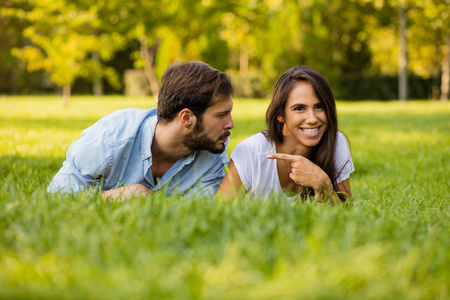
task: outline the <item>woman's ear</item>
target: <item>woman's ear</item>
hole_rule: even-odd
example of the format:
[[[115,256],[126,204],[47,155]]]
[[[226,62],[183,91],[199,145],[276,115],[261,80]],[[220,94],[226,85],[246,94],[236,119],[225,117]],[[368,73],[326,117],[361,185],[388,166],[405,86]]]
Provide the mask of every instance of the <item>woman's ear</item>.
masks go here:
[[[283,124],[282,134],[283,136],[287,136],[291,135],[291,134],[287,127],[286,123]]]
[[[281,123],[283,123],[283,127],[282,132],[283,136],[288,136],[290,135],[290,131],[289,131],[285,122],[284,116],[283,118],[280,114],[278,117],[277,115],[277,120]]]
[[[195,121],[195,116],[191,110],[187,108],[185,108],[181,110],[178,115],[180,122],[184,128],[189,128]]]

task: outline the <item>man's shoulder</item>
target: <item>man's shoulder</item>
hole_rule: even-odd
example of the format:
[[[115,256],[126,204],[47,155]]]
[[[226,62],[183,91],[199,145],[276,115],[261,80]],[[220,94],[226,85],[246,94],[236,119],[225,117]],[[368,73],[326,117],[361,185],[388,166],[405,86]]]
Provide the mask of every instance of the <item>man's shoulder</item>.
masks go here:
[[[149,121],[154,119],[156,125],[156,108],[148,110],[132,108],[116,111],[100,119],[95,125],[90,128],[86,129],[86,133],[103,132],[113,144],[122,143],[128,140],[133,140],[143,128],[150,127],[142,125],[147,123]]]
[[[156,118],[156,108],[148,110],[132,108],[129,108],[116,111],[102,118],[98,122],[104,126],[114,131],[118,132],[137,131],[142,124],[147,120],[151,118]]]
[[[127,123],[138,123],[150,117],[156,116],[156,107],[148,110],[135,108],[130,108],[118,110],[106,116],[99,120],[99,122],[108,123],[120,124]]]

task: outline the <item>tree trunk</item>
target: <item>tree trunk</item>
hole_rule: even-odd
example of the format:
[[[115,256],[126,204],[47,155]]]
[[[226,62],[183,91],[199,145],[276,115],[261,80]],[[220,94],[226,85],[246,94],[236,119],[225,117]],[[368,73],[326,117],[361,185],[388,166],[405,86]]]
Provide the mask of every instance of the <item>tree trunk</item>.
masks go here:
[[[141,38],[141,48],[140,50],[141,56],[144,60],[144,70],[148,81],[150,85],[151,91],[156,100],[159,90],[159,85],[158,80],[154,71],[154,65],[156,54],[158,50],[160,42],[160,38],[156,40],[152,47],[149,48],[147,44],[147,37],[143,36]]]
[[[441,52],[442,44],[441,46],[442,34],[440,28],[437,28],[435,34],[435,57],[432,74],[432,80],[431,93],[430,97],[432,100],[436,100],[440,98],[440,79],[442,75],[441,70],[442,72],[442,50]]]
[[[399,8],[400,12],[399,17],[399,60],[399,83],[398,81],[399,87],[399,101],[406,101],[408,96],[407,91],[408,93],[408,71],[407,48],[406,32],[407,26],[407,18],[406,9],[404,5]]]
[[[94,75],[93,90],[94,97],[95,96],[102,96],[103,94],[103,89],[102,80],[100,76]],[[100,59],[98,51],[93,51],[91,54],[92,59],[95,66],[99,68],[100,68]]]
[[[240,57],[239,74],[242,76],[247,76],[248,74],[248,64],[249,59],[247,47],[246,45],[242,45],[240,51]]]
[[[444,57],[442,65],[441,90],[441,92],[440,99],[442,101],[447,101],[449,98],[450,75],[450,35],[449,31],[446,35],[445,40],[445,44],[443,51]]]
[[[71,91],[71,86],[69,85],[64,85],[63,88],[63,103],[64,107],[68,107],[70,103]]]

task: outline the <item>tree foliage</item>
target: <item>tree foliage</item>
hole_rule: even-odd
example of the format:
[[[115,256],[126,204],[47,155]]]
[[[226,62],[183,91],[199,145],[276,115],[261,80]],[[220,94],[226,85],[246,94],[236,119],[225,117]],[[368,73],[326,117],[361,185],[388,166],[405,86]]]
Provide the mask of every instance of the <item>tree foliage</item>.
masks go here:
[[[409,26],[406,30],[409,74],[432,80],[429,97],[438,97],[441,79],[446,72],[446,55],[450,46],[450,0],[444,0],[310,0],[306,1],[286,0],[170,0],[115,1],[59,0],[4,0],[0,10],[0,25],[13,21],[16,31],[10,31],[10,36],[22,36],[8,39],[11,49],[0,49],[0,51],[9,51],[26,64],[29,71],[43,70],[49,73],[51,81],[62,86],[70,86],[80,77],[93,83],[96,78],[104,78],[111,87],[120,88],[122,70],[119,66],[124,56],[133,63],[129,67],[145,69],[148,78],[156,84],[164,69],[173,61],[202,60],[221,70],[226,71],[232,78],[239,96],[260,96],[269,94],[277,77],[289,68],[301,64],[307,64],[323,72],[331,82],[338,95],[348,95],[348,89],[343,82],[359,78],[363,86],[365,78],[394,76],[398,73],[399,7],[405,7]]]

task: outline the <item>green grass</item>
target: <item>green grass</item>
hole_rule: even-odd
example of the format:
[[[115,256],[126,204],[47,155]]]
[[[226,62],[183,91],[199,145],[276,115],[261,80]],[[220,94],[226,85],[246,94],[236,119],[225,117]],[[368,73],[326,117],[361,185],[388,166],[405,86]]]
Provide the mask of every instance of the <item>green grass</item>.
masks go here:
[[[437,102],[338,102],[340,127],[350,138],[356,171],[351,178],[352,191],[358,203],[353,207],[334,207],[312,203],[273,201],[263,202],[242,197],[226,203],[200,198],[193,202],[178,196],[167,198],[157,194],[149,199],[137,197],[123,203],[104,203],[97,194],[84,193],[75,196],[47,195],[46,187],[61,165],[68,147],[79,136],[81,131],[101,117],[120,108],[132,107],[149,108],[156,104],[149,98],[106,97],[99,99],[75,96],[69,109],[62,108],[60,97],[0,97],[0,299],[138,299],[142,298],[205,299],[448,299],[450,276],[449,180],[450,168],[450,105]],[[235,124],[228,152],[241,140],[265,128],[264,116],[268,100],[235,100],[233,115]]]

